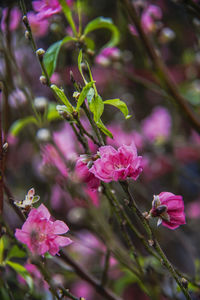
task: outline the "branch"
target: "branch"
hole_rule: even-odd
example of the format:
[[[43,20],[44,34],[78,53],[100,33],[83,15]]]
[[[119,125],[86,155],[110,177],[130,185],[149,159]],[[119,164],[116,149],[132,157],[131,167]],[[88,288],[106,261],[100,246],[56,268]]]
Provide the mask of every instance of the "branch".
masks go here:
[[[143,29],[140,21],[134,6],[129,0],[119,0],[124,4],[128,14],[138,33],[140,37],[144,47],[156,70],[160,76],[160,81],[164,86],[166,91],[176,102],[184,114],[184,115],[188,120],[193,128],[200,133],[200,121],[197,117],[193,112],[190,107],[187,103],[187,100],[183,96],[179,94],[178,88],[176,84],[172,79],[170,74],[168,70],[163,62],[156,52],[152,43],[149,37],[145,33]]]
[[[98,293],[104,298],[102,299],[115,300],[122,300],[122,299],[114,294],[108,289],[102,286],[101,283],[96,280],[86,271],[71,258],[68,254],[63,252],[64,251],[60,251],[60,258],[73,268],[76,272],[76,274],[89,283],[96,289],[97,293]]]

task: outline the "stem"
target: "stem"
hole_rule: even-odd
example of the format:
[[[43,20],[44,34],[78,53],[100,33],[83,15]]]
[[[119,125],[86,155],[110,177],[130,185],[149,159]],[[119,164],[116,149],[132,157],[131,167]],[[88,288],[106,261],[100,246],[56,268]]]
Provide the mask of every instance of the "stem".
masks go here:
[[[103,299],[114,300],[122,300],[122,299],[114,294],[108,289],[102,286],[100,282],[99,282],[95,279],[86,271],[71,258],[68,254],[63,252],[64,251],[60,251],[60,258],[62,259],[75,270],[77,275],[79,276],[84,280],[91,284],[96,290],[101,296],[102,294]]]
[[[81,135],[81,131],[79,134],[75,127],[73,123],[70,123],[71,126],[74,132],[77,137],[77,138],[82,145],[86,153],[86,154],[90,154],[89,146],[88,145],[87,140],[83,137],[85,136]]]
[[[79,119],[77,119],[77,121],[79,125],[79,126],[84,134],[90,138],[93,142],[95,144],[100,147],[102,145],[97,141],[96,140],[89,132],[86,131],[86,130]]]
[[[101,280],[101,285],[104,286],[105,286],[108,278],[108,274],[109,266],[110,255],[111,253],[109,249],[107,249],[105,257],[104,267]]]
[[[183,112],[185,117],[187,118],[191,125],[196,131],[200,133],[200,121],[191,109],[186,100],[183,96],[179,94],[178,88],[175,82],[173,81],[169,72],[162,60],[158,55],[155,50],[153,45],[148,35],[146,35],[143,29],[140,21],[134,6],[129,0],[120,0],[125,6],[128,14],[138,33],[150,59],[153,62],[155,69],[160,76],[159,79],[163,85],[167,93],[175,100],[179,107]]]
[[[191,298],[186,288],[184,287],[173,266],[167,258],[158,242],[154,236],[154,235],[150,226],[148,222],[143,215],[137,206],[129,190],[127,182],[121,182],[121,185],[128,197],[130,202],[131,207],[140,220],[144,227],[148,235],[149,240],[151,240],[155,249],[159,255],[162,259],[164,264],[175,280],[179,286],[185,296],[187,300],[191,300]]]
[[[80,298],[78,298],[73,295],[67,290],[60,286],[55,287],[52,283],[51,281],[51,277],[48,272],[46,268],[44,267],[42,263],[34,260],[31,262],[38,267],[38,268],[41,272],[44,278],[48,284],[50,288],[49,288],[52,293],[57,299],[61,299],[63,297],[59,297],[57,290],[61,290],[63,294],[64,295],[68,297],[69,299],[76,300],[80,300]]]
[[[31,42],[32,46],[34,52],[36,52],[37,48],[37,46],[32,34],[31,26],[30,26],[27,15],[27,12],[24,0],[20,0],[21,7],[23,14],[26,18],[27,19],[23,20],[27,30],[29,34],[29,38]],[[41,69],[43,72],[47,82],[47,85],[50,86],[51,84],[51,82],[48,74],[42,59],[38,58],[39,64],[40,62]]]

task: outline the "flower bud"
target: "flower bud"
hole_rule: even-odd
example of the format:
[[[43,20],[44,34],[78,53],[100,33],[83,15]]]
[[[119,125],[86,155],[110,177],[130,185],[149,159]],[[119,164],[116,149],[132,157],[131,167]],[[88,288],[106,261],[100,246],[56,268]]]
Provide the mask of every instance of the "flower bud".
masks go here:
[[[8,143],[6,141],[3,145],[3,151],[6,153],[8,149]]]
[[[186,288],[187,290],[188,286],[188,282],[183,276],[181,279],[181,282],[185,289]]]
[[[70,80],[73,84],[77,81],[75,81],[74,76],[72,70],[70,70]]]
[[[28,26],[28,19],[26,15],[24,15],[22,19],[24,24],[26,25],[24,26]]]
[[[41,48],[39,48],[36,52],[37,57],[38,55],[39,60],[42,60],[45,53],[45,50]]]
[[[164,43],[162,44],[172,41],[175,37],[175,32],[171,29],[167,27],[166,27],[162,29],[159,39],[161,43]]]
[[[51,135],[49,129],[45,128],[42,128],[38,130],[36,134],[36,138],[37,138],[39,142],[49,142],[51,139]]]
[[[44,114],[45,111],[48,105],[48,100],[44,97],[36,97],[34,100],[34,106],[39,113]]]
[[[41,84],[46,85],[47,85],[47,81],[46,77],[42,75],[42,77],[41,75],[39,79],[41,83]]]
[[[25,33],[25,38],[29,40],[30,40],[30,35],[28,30],[26,30]]]

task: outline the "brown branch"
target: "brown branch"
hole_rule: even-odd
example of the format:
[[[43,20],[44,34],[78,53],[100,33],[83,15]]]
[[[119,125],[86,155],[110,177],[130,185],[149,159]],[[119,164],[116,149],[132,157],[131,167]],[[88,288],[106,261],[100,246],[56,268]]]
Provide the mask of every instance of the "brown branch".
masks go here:
[[[77,275],[81,277],[84,280],[91,284],[96,290],[101,296],[102,294],[103,299],[114,300],[122,300],[122,299],[114,294],[108,289],[102,286],[100,282],[99,282],[95,279],[86,271],[78,264],[66,253],[65,253],[62,251],[60,251],[60,258],[63,260],[75,270]]]
[[[161,59],[156,52],[149,37],[145,33],[142,27],[141,23],[134,6],[129,0],[120,0],[125,6],[128,14],[137,31],[146,50],[148,55],[152,62],[155,68],[160,77],[161,82],[164,86],[166,91],[176,102],[192,126],[196,131],[200,133],[200,121],[191,109],[186,100],[183,96],[179,94],[178,88],[176,84],[171,77],[170,73]]]

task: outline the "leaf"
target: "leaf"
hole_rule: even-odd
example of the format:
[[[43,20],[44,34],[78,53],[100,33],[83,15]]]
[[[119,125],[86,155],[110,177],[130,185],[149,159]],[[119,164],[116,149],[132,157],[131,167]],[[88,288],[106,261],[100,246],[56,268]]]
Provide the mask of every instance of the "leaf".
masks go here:
[[[72,113],[74,110],[73,106],[71,104],[67,98],[63,90],[58,88],[56,85],[53,84],[50,86],[53,91],[54,91],[57,96],[65,105],[69,113]]]
[[[83,74],[81,65],[82,61],[82,50],[80,50],[78,57],[78,68],[81,75],[85,84],[87,84],[87,82]]]
[[[90,104],[95,94],[95,92],[93,88],[90,88],[87,94],[87,100],[89,104]]]
[[[21,258],[26,256],[26,255],[25,251],[21,250],[17,245],[14,245],[10,250],[8,253],[7,258],[8,260],[14,257]]]
[[[126,104],[124,103],[126,102],[124,102],[119,99],[110,99],[112,100],[108,100],[104,101],[104,104],[108,104],[116,107],[123,113],[126,119],[128,119],[132,116],[128,114],[130,113],[129,112]]]
[[[12,268],[20,275],[25,279],[30,289],[33,289],[33,281],[29,273],[25,268],[25,267],[19,264],[8,260],[7,262],[6,260],[6,264],[10,266]]]
[[[104,103],[100,95],[96,95],[98,96],[93,97],[91,101],[90,103],[89,101],[89,107],[94,116],[94,121],[97,123],[99,121],[102,114],[104,110]]]
[[[90,82],[86,84],[83,88],[79,96],[76,109],[78,112],[85,99],[88,94],[88,93],[93,85],[94,82]]]
[[[63,39],[51,45],[47,50],[44,56],[44,57],[43,61],[46,69],[49,76],[50,78],[52,74],[53,74],[57,64],[57,61],[58,55],[60,51],[62,45],[68,42],[75,40],[73,37],[68,36]]]
[[[113,138],[113,136],[111,132],[106,128],[101,119],[96,123],[98,127],[99,128],[100,128],[103,133],[111,138]]]
[[[66,2],[66,0],[59,0],[59,2],[62,7],[63,13],[64,13],[66,18],[69,23],[70,27],[71,27],[74,34],[75,35],[77,35],[77,33],[74,21],[73,20],[71,11],[69,7]]]
[[[20,132],[25,127],[30,124],[36,124],[37,126],[38,122],[36,118],[32,116],[28,116],[28,117],[21,119],[18,120],[13,123],[9,131],[13,136],[17,136]]]
[[[56,120],[62,120],[61,116],[60,115],[57,110],[57,106],[56,103],[50,103],[48,107],[47,118],[48,121],[50,122]]]
[[[112,34],[110,41],[104,46],[104,48],[109,47],[113,47],[118,44],[120,37],[119,31],[118,31],[117,27],[113,24],[112,19],[109,18],[99,17],[95,19],[88,23],[84,30],[84,34],[85,36],[89,33],[93,31],[98,29],[105,28],[110,30]]]
[[[0,266],[3,262],[4,248],[5,248],[4,245],[4,241],[2,236],[0,239]]]
[[[91,38],[87,37],[85,37],[84,40],[86,45],[88,49],[93,50],[95,49],[95,43]]]

